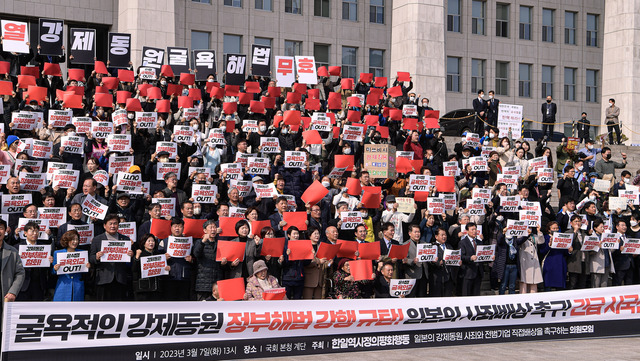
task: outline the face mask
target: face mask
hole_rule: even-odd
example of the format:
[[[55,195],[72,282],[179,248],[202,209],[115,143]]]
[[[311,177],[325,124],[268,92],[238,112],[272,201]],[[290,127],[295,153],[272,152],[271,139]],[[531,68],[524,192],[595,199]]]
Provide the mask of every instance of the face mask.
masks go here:
[[[629,184],[631,180],[630,178],[624,178],[624,183],[625,183]]]
[[[164,163],[169,161],[169,158],[165,157],[161,158],[159,158],[158,161]]]
[[[551,103],[551,100],[547,100],[547,103]]]
[[[606,154],[604,158],[607,160],[609,160],[611,158],[611,154]]]
[[[163,86],[166,86],[167,84],[167,82],[166,81],[162,81],[159,83]]]
[[[182,94],[184,96],[188,96],[189,91],[187,90],[189,89],[183,89]]]
[[[593,201],[597,198],[595,196],[591,195],[590,197],[589,195],[589,200],[592,201]]]
[[[609,105],[612,106],[613,106],[613,103],[610,102]]]
[[[638,222],[633,220],[630,220],[630,224],[633,228],[634,227],[638,225]]]
[[[389,210],[393,209],[394,204],[392,203],[387,203],[387,207]]]
[[[433,160],[433,155],[432,155],[428,157],[428,160],[431,160],[429,161]]]
[[[462,137],[461,139],[461,143],[462,142],[466,141],[466,137]]]
[[[489,95],[489,99],[493,99],[495,97],[493,95]]]
[[[290,131],[286,128],[281,130],[282,134],[288,134],[289,132]]]
[[[193,211],[194,215],[200,215],[201,213],[201,208],[199,207],[196,208],[195,207]]]
[[[322,184],[325,188],[329,188],[330,186],[330,182],[326,181],[323,181]]]
[[[165,126],[165,122],[164,120],[160,120],[159,122],[158,120],[158,124],[160,127],[164,127]]]
[[[207,82],[214,82],[214,79],[208,79]]]
[[[578,169],[578,171],[582,171],[584,167],[582,166],[580,166],[576,169]]]
[[[380,142],[381,138],[380,136],[374,136],[373,139],[375,142]]]
[[[71,137],[75,136],[77,134],[74,132],[69,132],[67,135]]]
[[[361,212],[361,217],[363,218],[367,218],[368,216],[368,212]]]
[[[483,100],[484,95],[479,95],[478,98],[479,100]]]
[[[134,114],[128,114],[127,118],[128,116],[128,119],[133,119],[134,118]]]
[[[489,137],[491,139],[495,138],[495,136],[492,132],[491,134],[490,132]]]
[[[593,145],[587,145],[587,149],[591,150],[595,147]]]
[[[425,102],[423,103],[422,104],[423,107],[428,107],[428,103]]]
[[[196,124],[197,125],[193,125],[192,127],[194,131],[198,131],[199,130],[199,126]]]
[[[410,97],[410,99],[409,97],[410,101],[414,101],[415,99],[415,97]]]
[[[343,154],[351,154],[351,148],[346,148],[344,149],[343,150]]]
[[[596,178],[591,178],[590,181],[592,183],[594,183]]]
[[[266,126],[260,126],[259,128],[260,132],[265,132],[267,128]]]

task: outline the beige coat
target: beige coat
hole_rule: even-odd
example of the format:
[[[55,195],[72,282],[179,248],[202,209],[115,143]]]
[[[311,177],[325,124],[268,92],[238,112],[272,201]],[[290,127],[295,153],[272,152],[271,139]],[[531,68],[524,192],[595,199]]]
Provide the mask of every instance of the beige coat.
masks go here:
[[[519,251],[520,281],[527,284],[535,284],[542,283],[543,280],[540,263],[537,250],[537,244],[544,244],[544,237],[538,237],[531,234],[520,246]]]

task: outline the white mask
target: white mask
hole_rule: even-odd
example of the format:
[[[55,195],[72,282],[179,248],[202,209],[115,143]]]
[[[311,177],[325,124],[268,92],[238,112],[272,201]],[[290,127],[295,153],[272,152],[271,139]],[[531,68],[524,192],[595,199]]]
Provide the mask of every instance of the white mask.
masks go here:
[[[589,195],[589,200],[592,201],[593,201],[597,198],[595,196],[591,195],[590,197]]]
[[[591,150],[595,147],[593,145],[587,145],[587,149]]]
[[[611,106],[615,105],[614,104],[610,102],[609,105]]]
[[[166,86],[167,84],[167,82],[166,81],[162,81],[159,83],[163,86]]]
[[[461,143],[462,142],[466,141],[466,137],[462,137],[461,139]]]
[[[214,82],[214,79],[208,79],[207,82]]]
[[[265,132],[267,128],[266,126],[260,126],[259,128],[260,132]]]
[[[409,97],[410,101],[414,101],[415,99],[415,97],[410,97],[410,99]]]
[[[489,95],[489,99],[493,99],[495,97],[493,95]]]
[[[580,166],[576,169],[578,169],[578,171],[582,171],[584,167],[582,166]]]
[[[325,188],[329,188],[330,186],[330,182],[326,181],[323,181],[322,184]]]
[[[629,184],[631,180],[630,178],[624,178],[624,183],[625,183]]]
[[[165,122],[164,120],[160,120],[159,122],[158,120],[158,124],[160,127],[164,127],[165,126]]]
[[[196,124],[192,126],[192,127],[194,131],[198,131],[199,130],[199,126]]]
[[[287,128],[283,128],[285,129],[282,129],[281,133],[283,134],[287,134],[289,133],[289,129]]]
[[[199,207],[194,207],[194,211],[193,209],[194,215],[200,215],[201,213],[201,208]]]
[[[343,154],[347,154],[345,155],[351,154],[351,148],[346,148],[344,149],[343,150]]]
[[[630,224],[633,228],[634,227],[638,225],[638,222],[633,220],[630,220]]]
[[[134,119],[134,115],[135,114],[131,113],[127,115],[128,119]]]
[[[495,136],[492,132],[491,134],[490,132],[489,137],[491,139],[495,138]]]
[[[69,132],[67,135],[71,137],[75,136],[77,134],[74,132]]]

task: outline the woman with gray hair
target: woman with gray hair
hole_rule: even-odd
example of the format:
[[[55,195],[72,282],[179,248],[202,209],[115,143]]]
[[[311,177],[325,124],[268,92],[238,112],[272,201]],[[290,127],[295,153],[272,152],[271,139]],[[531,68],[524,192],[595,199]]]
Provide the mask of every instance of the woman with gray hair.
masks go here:
[[[267,290],[281,288],[277,280],[274,276],[268,274],[268,268],[263,260],[257,260],[253,265],[253,275],[247,279],[246,289],[244,299],[247,300],[263,300],[263,293]]]

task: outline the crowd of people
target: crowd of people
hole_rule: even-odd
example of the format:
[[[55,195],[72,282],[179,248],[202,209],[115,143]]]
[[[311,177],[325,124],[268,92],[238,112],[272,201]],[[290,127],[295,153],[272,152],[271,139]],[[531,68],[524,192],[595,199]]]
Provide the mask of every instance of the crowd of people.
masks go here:
[[[430,101],[415,94],[412,81],[395,80],[391,86],[364,73],[354,85],[319,68],[317,84],[277,87],[274,79],[249,75],[243,87],[225,85],[210,73],[205,81],[182,83],[180,74],[158,74],[156,80],[140,79],[137,67],[134,82],[120,81],[110,88],[103,80],[118,72],[111,68],[108,75],[89,68],[82,80],[44,74],[47,63],[63,63],[66,59],[30,54],[1,53],[11,70],[0,79],[12,83],[12,94],[3,95],[4,129],[1,139],[0,163],[11,167],[2,195],[29,194],[31,201],[2,216],[0,231],[3,252],[2,281],[4,301],[220,300],[219,281],[245,278],[245,300],[262,300],[266,291],[284,288],[287,299],[346,299],[391,297],[389,284],[395,279],[416,279],[409,297],[479,296],[484,283],[501,294],[628,284],[640,282],[636,256],[623,250],[625,243],[640,237],[639,177],[626,170],[617,178],[614,169],[626,167],[626,154],[621,154],[621,163],[613,160],[611,148],[597,148],[593,140],[587,140],[583,148],[570,146],[566,140],[552,150],[543,139],[535,143],[509,138],[493,126],[482,127],[481,134],[463,134],[452,150],[448,148],[441,130],[424,123]],[[126,110],[128,121],[113,128],[113,134],[131,135],[131,148],[120,152],[110,149],[108,142],[89,131],[80,133],[72,122],[57,128],[48,123],[50,111],[70,109],[75,117],[90,117],[92,121],[111,122],[114,111]],[[23,185],[24,174],[45,172],[51,163],[66,163],[79,172],[78,187],[62,188],[50,181],[40,190],[30,191]],[[397,167],[385,178],[365,167],[367,145],[393,145]],[[114,155],[133,158],[123,173],[140,174],[144,185],[139,193],[120,190],[112,166]],[[44,101],[28,99],[27,90],[18,84],[19,68],[32,60],[40,70],[37,86],[47,88]],[[51,245],[48,267],[24,267],[17,250],[22,245]],[[171,238],[181,238],[194,219],[204,221],[186,256],[171,258],[168,245]],[[82,249],[89,253],[85,272],[58,275],[61,256]],[[379,243],[368,277],[355,279],[352,265],[362,260],[359,245]],[[454,177],[453,189],[444,190],[432,182],[424,191],[413,191],[411,175]],[[582,250],[585,239],[591,236],[601,237],[606,233],[616,233],[620,242],[615,249]],[[144,277],[142,258],[165,255],[167,276]],[[104,241],[125,241],[129,262],[111,262],[105,256]],[[16,129],[13,116],[20,111],[42,113],[40,126],[31,130]],[[66,219],[55,227],[43,227],[38,222],[44,209],[65,207]],[[230,259],[219,257],[222,242],[244,243],[244,257]],[[35,158],[27,146],[35,140],[52,141],[53,149],[48,158]],[[197,202],[192,192],[200,185],[216,185],[217,192],[210,203]],[[304,259],[291,260],[292,243],[306,239],[314,252]],[[67,107],[59,91],[82,88],[82,106]],[[512,236],[510,221],[519,221],[522,210],[536,213],[519,236]],[[281,256],[262,253],[266,240],[285,238]],[[438,256],[422,263],[418,256],[419,244],[435,244]],[[339,254],[329,259],[316,257],[322,244],[341,244]],[[273,185],[273,195],[261,198],[255,187],[241,188],[237,181],[249,181],[254,185]],[[154,128],[139,128],[139,112],[158,113]],[[570,248],[554,248],[553,238],[556,233],[573,234]],[[62,139],[82,135],[82,154],[71,152]],[[285,151],[302,152],[305,160],[298,167],[285,164]],[[478,262],[477,249],[483,245],[495,245],[495,252],[487,262]],[[305,202],[304,193],[320,183],[324,196],[316,202]],[[319,114],[331,120],[332,128],[309,133]],[[189,126],[193,131],[185,142],[174,137],[174,126]],[[611,210],[609,199],[631,193],[628,204]],[[249,157],[267,158],[266,171],[247,166]],[[452,206],[434,208],[430,203],[446,195],[454,195]],[[354,227],[345,227],[342,216],[346,211],[360,214]],[[109,208],[103,215],[86,208],[89,198]],[[304,221],[291,225],[286,212],[307,212]],[[83,243],[78,227],[93,224],[92,238]],[[122,234],[121,223],[135,223],[136,239]],[[276,152],[264,152],[264,138],[277,138]],[[447,263],[444,255],[459,249],[461,264]],[[361,139],[354,140],[344,130],[360,123]],[[112,104],[99,106],[95,102],[98,94],[111,94]],[[156,149],[159,142],[175,143],[176,153]],[[179,163],[178,171],[159,172],[164,163]],[[44,162],[38,171],[22,163],[24,159]],[[408,244],[405,252],[389,258],[391,248]],[[173,214],[164,206],[163,199],[176,202]],[[161,221],[171,221],[162,233],[154,225]],[[150,97],[151,89],[159,89],[161,100]],[[559,207],[551,206],[554,192],[558,193]],[[189,110],[178,102],[189,96]],[[516,206],[507,206],[508,196],[517,201]],[[229,235],[228,225],[231,218],[236,220]],[[169,109],[160,109],[159,102],[169,103]],[[371,191],[377,197],[373,207],[370,201]],[[318,133],[320,142],[306,135]],[[103,170],[109,178],[98,182]],[[168,91],[179,85],[179,94]]]

